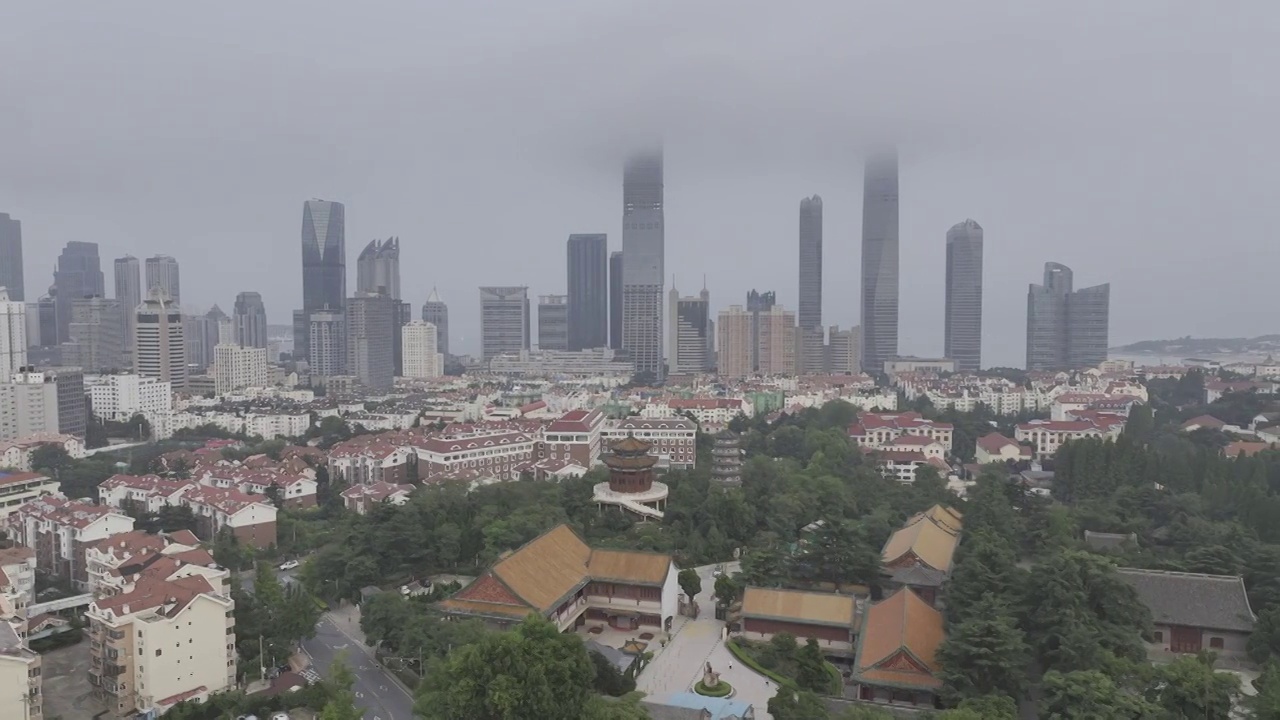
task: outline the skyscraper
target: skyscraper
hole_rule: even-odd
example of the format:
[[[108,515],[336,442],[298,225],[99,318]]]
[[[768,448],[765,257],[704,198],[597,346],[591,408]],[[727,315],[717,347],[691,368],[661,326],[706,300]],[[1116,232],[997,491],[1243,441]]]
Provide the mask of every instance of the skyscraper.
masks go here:
[[[263,301],[259,292],[241,292],[236,297],[233,312],[235,343],[243,347],[266,348],[268,339],[267,326],[267,318]]]
[[[20,302],[25,301],[25,286],[23,252],[20,221],[5,213],[0,213],[0,286],[8,290],[9,301]]]
[[[397,237],[390,237],[385,241],[371,240],[357,258],[357,293],[381,293],[397,300],[401,298],[399,255],[399,241]]]
[[[0,382],[8,382],[10,378],[18,369],[27,365],[27,337],[26,304],[20,301],[10,300],[7,289],[0,286]]]
[[[404,377],[420,379],[438,377],[443,374],[443,356],[437,349],[437,329],[433,324],[424,321],[414,320],[402,327],[404,355]]]
[[[955,361],[957,370],[964,372],[978,371],[981,365],[981,347],[983,280],[983,229],[975,220],[968,219],[953,226],[946,234],[946,269],[944,335],[944,356]]]
[[[566,295],[544,295],[539,297],[538,310],[538,346],[540,350],[568,350],[570,330],[569,319],[569,301]]]
[[[607,235],[603,234],[571,234],[567,242],[567,271],[569,350],[604,347],[609,343],[609,304]]]
[[[60,345],[61,361],[65,365],[79,367],[85,372],[98,373],[121,370],[124,365],[126,342],[122,332],[126,324],[122,319],[123,310],[119,301],[100,297],[76,299],[72,304],[72,315],[69,327],[69,340]]]
[[[308,357],[310,312],[327,309],[341,314],[346,298],[345,239],[345,210],[341,203],[314,199],[305,202],[301,235],[303,282],[303,307],[294,313],[294,345],[295,357]]]
[[[840,330],[839,325],[832,325],[829,330],[826,348],[826,356],[825,371],[834,374],[847,374],[851,375],[861,373],[861,360],[860,347],[861,329],[856,326],[847,330]]]
[[[435,326],[436,330],[437,351],[447,360],[449,356],[449,330],[448,307],[441,299],[435,287],[422,308],[422,320]]]
[[[395,370],[393,354],[393,334],[399,333],[398,313],[399,303],[386,295],[378,293],[358,294],[346,302],[347,374],[356,376],[361,384],[370,389],[381,390],[392,388],[394,382]]]
[[[316,379],[345,375],[347,370],[346,364],[348,352],[345,328],[346,317],[341,310],[317,310],[309,314],[307,338],[309,372],[313,388],[320,385]]]
[[[670,291],[669,310],[672,316],[669,323],[671,329],[669,370],[670,374],[696,374],[708,371],[711,360],[709,356],[712,344],[708,336],[712,325],[709,312],[709,294],[704,290],[700,295],[681,297],[674,286]]]
[[[609,256],[609,346],[615,350],[622,350],[622,319],[623,255],[621,251],[615,251]]]
[[[57,333],[51,344],[58,344],[69,340],[68,332],[71,316],[71,307],[74,300],[89,297],[105,295],[104,280],[96,243],[76,241],[70,241],[64,248],[58,259],[54,275],[56,322]]]
[[[167,255],[157,255],[146,259],[145,266],[146,289],[160,288],[166,295],[174,307],[181,307],[181,300],[179,266],[175,258]]]
[[[486,363],[499,354],[517,353],[530,347],[530,316],[527,286],[508,286],[504,287],[480,287],[482,359]]]
[[[754,289],[748,292],[746,310],[751,314],[750,363],[752,371],[758,371],[760,365],[759,358],[760,314],[770,310],[776,305],[776,293],[772,291],[760,292]]]
[[[1109,283],[1073,291],[1073,274],[1070,268],[1058,263],[1045,263],[1043,285],[1030,284],[1028,294],[1027,325],[1027,370],[1055,370],[1076,369],[1096,366],[1106,359],[1109,321]]]
[[[623,230],[623,253],[626,260],[623,267],[622,314],[622,346],[628,351],[638,373],[650,373],[656,381],[662,381],[664,368],[663,338],[664,240],[663,181],[663,156],[660,148],[635,154],[627,160],[624,169],[623,195],[624,205]]]
[[[896,150],[886,150],[874,154],[867,159],[864,170],[864,195],[862,225],[862,302],[861,310],[862,346],[862,368],[881,373],[885,361],[898,354],[899,276],[899,202],[898,163]]]
[[[800,339],[800,356],[797,363],[802,372],[819,372],[825,364],[823,357],[824,353],[822,316],[823,244],[823,210],[822,199],[816,194],[801,201],[799,212],[799,271],[798,332]]]
[[[128,367],[133,367],[133,361],[136,318],[137,307],[141,304],[143,298],[139,262],[132,254],[114,260],[114,276],[115,298],[119,303],[123,320],[123,325],[125,361]]]
[[[796,317],[794,313],[779,306],[774,306],[767,310],[756,314],[754,320],[757,325],[757,347],[754,354],[757,359],[757,370],[761,375],[788,376],[796,374]]]
[[[174,390],[186,389],[186,353],[183,318],[180,309],[171,303],[159,288],[152,288],[145,299],[136,310],[137,318],[135,326],[135,370],[141,377],[150,377],[162,382],[169,382]]]
[[[747,311],[741,305],[733,305],[720,312],[716,324],[718,338],[717,365],[718,374],[727,378],[736,378],[747,377],[753,373],[752,360],[753,353],[752,324],[753,314]]]

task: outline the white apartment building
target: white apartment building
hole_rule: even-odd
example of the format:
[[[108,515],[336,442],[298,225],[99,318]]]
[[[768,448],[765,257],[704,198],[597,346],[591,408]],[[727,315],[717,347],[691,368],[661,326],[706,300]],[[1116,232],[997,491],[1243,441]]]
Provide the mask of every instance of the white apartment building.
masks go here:
[[[175,428],[171,425],[173,406],[173,393],[169,382],[134,374],[101,376],[98,383],[89,388],[94,415],[102,420],[127,421],[136,414],[142,414],[151,425],[154,438],[158,440],[170,437]]]
[[[262,387],[270,384],[270,369],[265,348],[248,347],[232,344],[220,344],[214,347],[214,362],[212,372],[214,379],[216,394],[221,395],[248,387]]]
[[[651,454],[658,457],[657,467],[661,469],[693,469],[696,464],[696,447],[697,423],[684,417],[670,418],[645,418],[633,417],[620,420],[609,420],[601,430],[602,452],[608,452],[608,448],[614,443],[631,436],[652,444]]]
[[[170,432],[182,429],[191,429],[210,424],[232,433],[243,433],[253,436],[259,436],[267,440],[279,438],[294,438],[305,434],[309,426],[310,416],[305,414],[254,414],[242,415],[226,412],[180,412],[172,414],[170,422]]]
[[[40,434],[57,434],[59,429],[57,385],[53,376],[27,369],[17,372],[10,376],[11,382],[0,383],[0,440],[10,440]]]
[[[35,602],[35,583],[36,561],[34,549],[20,545],[15,545],[5,549],[0,549],[0,588],[6,588],[13,602],[14,609],[20,610]]]
[[[200,548],[198,538],[187,529],[171,534],[162,533],[152,534],[140,529],[107,537],[86,549],[86,564],[89,591],[99,598],[130,591],[141,573],[169,580],[192,574],[205,575],[215,587],[220,587],[225,579],[229,593],[230,575],[227,570],[216,566],[208,552]]]
[[[134,519],[107,507],[50,495],[39,498],[19,507],[5,519],[10,537],[18,543],[35,550],[38,570],[51,576],[69,580],[73,587],[82,590],[87,588],[87,574],[84,555],[88,546],[111,535],[133,530]]]
[[[30,472],[22,472],[12,473],[0,472],[0,520],[7,518],[23,505],[39,497],[58,493],[60,485],[58,481],[38,473]]]
[[[520,472],[535,461],[536,438],[517,430],[500,428],[483,428],[470,432],[432,437],[416,442],[414,449],[417,453],[419,477],[426,482],[433,482],[460,472],[491,476],[500,480],[519,480]]]
[[[975,450],[975,461],[980,464],[1026,461],[1032,460],[1032,449],[998,433],[992,432],[977,440]]]
[[[926,419],[916,412],[891,413],[878,413],[867,412],[860,414],[858,422],[848,429],[849,437],[865,448],[879,448],[895,441],[903,435],[913,435],[927,437],[941,444],[947,452],[951,452],[954,427],[951,423],[937,422]]]
[[[437,328],[434,324],[415,319],[401,328],[403,367],[403,377],[421,379],[439,377],[443,375],[444,357],[438,350]]]
[[[31,651],[19,633],[19,627],[25,627],[25,622],[16,626],[9,622],[0,621],[0,716],[8,720],[41,720],[43,705],[41,669],[41,656]]]
[[[1015,429],[1015,441],[1033,443],[1035,450],[1036,459],[1051,458],[1061,445],[1069,441],[1090,437],[1117,439],[1124,427],[1124,418],[1119,416],[1099,416],[1086,419],[1062,421],[1048,420],[1035,420],[1018,425]]]
[[[47,445],[54,445],[62,448],[73,459],[83,459],[86,455],[83,441],[75,436],[58,434],[38,434],[13,440],[0,442],[0,467],[10,468],[25,471],[31,471],[31,459],[36,450]]]
[[[523,349],[515,353],[504,353],[493,357],[489,364],[490,373],[501,375],[590,378],[595,377],[613,377],[630,378],[634,373],[634,363],[619,356],[610,348],[597,348],[578,351],[539,350],[535,351]]]
[[[27,365],[26,303],[19,301],[10,301],[7,289],[0,286],[0,378],[9,378]]]
[[[170,580],[141,577],[129,591],[93,601],[86,614],[89,624],[91,654],[89,672],[90,683],[106,693],[109,709],[121,717],[137,712],[161,715],[182,700],[201,702],[214,693],[235,687],[236,662],[233,600],[201,574]]]

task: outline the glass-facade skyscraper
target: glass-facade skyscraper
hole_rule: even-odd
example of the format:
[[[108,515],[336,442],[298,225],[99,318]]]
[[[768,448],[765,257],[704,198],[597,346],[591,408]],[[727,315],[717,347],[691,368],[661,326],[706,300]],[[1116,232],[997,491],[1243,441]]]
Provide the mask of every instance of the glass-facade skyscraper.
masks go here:
[[[69,330],[72,304],[78,299],[105,295],[105,282],[101,268],[97,243],[70,241],[64,248],[58,259],[54,275],[57,338],[55,342],[59,344],[70,340]]]
[[[567,244],[568,349],[574,351],[589,348],[607,347],[609,340],[609,300],[607,235],[603,234],[574,234],[569,236]]]
[[[1070,268],[1058,263],[1045,263],[1043,284],[1030,284],[1028,294],[1027,327],[1027,369],[1032,371],[1077,369],[1097,366],[1106,359],[1109,336],[1109,283],[1073,291],[1073,274]]]
[[[883,373],[884,362],[898,354],[899,289],[899,199],[898,162],[896,150],[884,150],[871,155],[865,163],[862,227],[862,296],[861,317],[862,339],[862,366],[865,372]]]
[[[327,309],[341,316],[346,297],[345,240],[345,210],[341,203],[314,199],[305,202],[301,232],[303,303],[302,309],[294,312],[294,358],[309,358],[310,313]]]
[[[824,338],[822,320],[823,243],[823,209],[821,196],[814,195],[801,201],[799,212],[799,288],[797,320],[800,340],[800,356],[797,363],[803,372],[820,372],[824,365]]]
[[[957,370],[967,372],[977,371],[981,365],[982,306],[983,292],[983,229],[975,220],[968,219],[949,228],[946,237],[946,267],[944,341],[944,355],[955,361]]]
[[[659,148],[632,155],[625,163],[623,183],[624,216],[623,229],[622,341],[623,349],[629,353],[637,372],[651,374],[656,382],[662,380],[664,373],[663,328],[665,227],[663,204],[663,154]]]
[[[6,287],[9,301],[20,302],[25,300],[24,264],[21,231],[21,222],[6,213],[0,213],[0,287]]]

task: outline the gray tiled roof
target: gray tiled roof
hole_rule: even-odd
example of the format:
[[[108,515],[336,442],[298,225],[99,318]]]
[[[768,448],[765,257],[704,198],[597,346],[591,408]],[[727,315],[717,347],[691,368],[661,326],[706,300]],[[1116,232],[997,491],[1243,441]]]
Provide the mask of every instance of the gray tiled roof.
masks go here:
[[[892,582],[901,585],[910,585],[920,587],[940,587],[946,579],[946,573],[917,565],[890,570],[889,576]]]
[[[1118,568],[1120,577],[1134,587],[1138,595],[1151,611],[1156,624],[1174,625],[1242,632],[1252,632],[1256,618],[1250,608],[1242,578],[1238,576],[1217,575],[1125,568]]]

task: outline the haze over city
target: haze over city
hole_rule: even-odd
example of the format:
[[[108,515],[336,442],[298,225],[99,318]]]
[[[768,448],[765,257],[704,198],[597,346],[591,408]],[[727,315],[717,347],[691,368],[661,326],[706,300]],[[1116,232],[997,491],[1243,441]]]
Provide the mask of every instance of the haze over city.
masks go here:
[[[286,325],[301,296],[299,207],[309,197],[341,201],[346,207],[348,284],[354,286],[355,256],[369,239],[400,236],[403,298],[417,309],[435,286],[451,308],[455,352],[478,352],[478,285],[529,285],[531,295],[565,292],[564,242],[570,233],[608,233],[610,250],[621,249],[621,162],[635,144],[659,135],[665,147],[666,269],[683,295],[697,293],[706,275],[713,310],[742,303],[748,289],[777,290],[780,304],[797,307],[796,206],[815,192],[824,198],[824,322],[849,326],[858,323],[863,158],[870,145],[894,142],[900,153],[901,352],[941,355],[945,234],[954,223],[973,217],[986,231],[983,365],[1023,365],[1026,290],[1049,260],[1070,265],[1080,286],[1111,282],[1111,342],[1190,335],[1250,335],[1276,330],[1265,300],[1280,214],[1265,196],[1279,147],[1262,129],[1277,119],[1261,73],[1278,59],[1261,41],[1280,13],[1259,1],[1222,6],[1185,2],[1078,3],[1053,9],[992,2],[907,8],[833,2],[799,6],[764,3],[569,2],[426,8],[416,4],[222,3],[193,15],[183,9],[19,4],[0,12],[0,160],[0,209],[22,220],[29,301],[49,287],[57,254],[68,240],[97,241],[102,258],[171,254],[183,265],[183,305],[228,309],[238,291],[261,291],[271,323]]]

